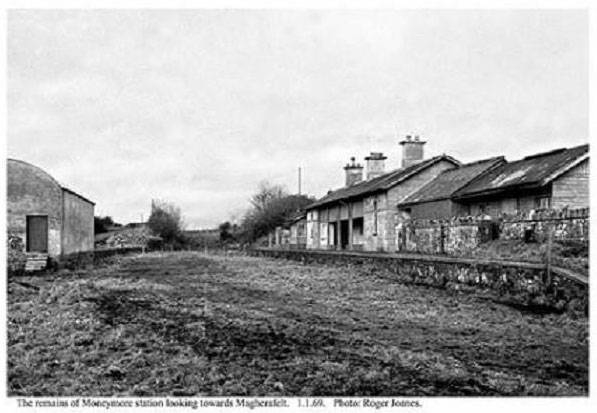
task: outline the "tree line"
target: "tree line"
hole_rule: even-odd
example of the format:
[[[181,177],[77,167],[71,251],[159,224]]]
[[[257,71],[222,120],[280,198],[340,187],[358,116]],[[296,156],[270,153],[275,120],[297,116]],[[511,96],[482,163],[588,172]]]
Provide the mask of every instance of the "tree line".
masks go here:
[[[152,200],[152,211],[146,224],[152,233],[160,237],[165,248],[172,249],[198,249],[204,247],[219,247],[229,245],[244,245],[251,244],[274,231],[276,227],[285,225],[292,218],[302,211],[308,205],[316,200],[306,195],[291,194],[282,186],[263,181],[259,186],[256,192],[250,197],[248,206],[239,223],[234,223],[229,220],[222,223],[218,226],[217,231],[185,231],[185,224],[180,208],[171,202],[160,200]],[[95,217],[95,229],[96,235],[123,226],[115,223],[110,216],[104,217]]]

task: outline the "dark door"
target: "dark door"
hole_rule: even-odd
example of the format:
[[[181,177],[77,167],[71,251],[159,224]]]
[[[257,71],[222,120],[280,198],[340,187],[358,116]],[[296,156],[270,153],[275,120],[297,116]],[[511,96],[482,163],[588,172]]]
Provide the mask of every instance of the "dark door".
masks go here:
[[[342,250],[347,249],[347,247],[349,243],[349,224],[348,220],[344,220],[340,222],[340,246]]]
[[[48,216],[27,216],[27,238],[26,243],[28,252],[48,252]]]

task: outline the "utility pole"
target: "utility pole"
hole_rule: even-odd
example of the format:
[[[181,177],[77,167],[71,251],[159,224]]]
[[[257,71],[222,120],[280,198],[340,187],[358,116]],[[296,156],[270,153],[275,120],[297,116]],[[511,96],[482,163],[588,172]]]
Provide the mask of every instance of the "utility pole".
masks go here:
[[[301,195],[301,171],[302,173],[301,167],[298,167],[298,195]]]

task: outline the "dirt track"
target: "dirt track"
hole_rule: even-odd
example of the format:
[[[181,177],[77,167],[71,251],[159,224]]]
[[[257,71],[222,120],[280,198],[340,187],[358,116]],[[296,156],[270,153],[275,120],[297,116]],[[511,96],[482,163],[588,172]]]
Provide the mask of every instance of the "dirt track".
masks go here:
[[[9,395],[17,395],[309,395],[478,395],[586,395],[588,391],[588,321],[560,315],[532,315],[474,296],[421,287],[400,285],[354,269],[311,266],[259,258],[211,256],[188,253],[125,258],[119,265],[95,270],[22,279],[41,290],[10,284],[8,318]]]

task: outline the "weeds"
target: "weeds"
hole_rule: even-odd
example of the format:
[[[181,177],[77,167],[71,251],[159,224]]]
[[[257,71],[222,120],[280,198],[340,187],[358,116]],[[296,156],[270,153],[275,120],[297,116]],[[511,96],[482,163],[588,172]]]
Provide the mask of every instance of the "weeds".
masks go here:
[[[463,395],[586,395],[588,391],[588,321],[555,314],[525,314],[474,295],[397,284],[354,269],[307,266],[285,261],[235,256],[208,256],[192,253],[171,253],[130,257],[113,266],[76,273],[64,272],[52,277],[25,277],[19,280],[37,288],[14,285],[8,295],[8,395],[49,396],[188,396],[251,395],[270,396]]]

